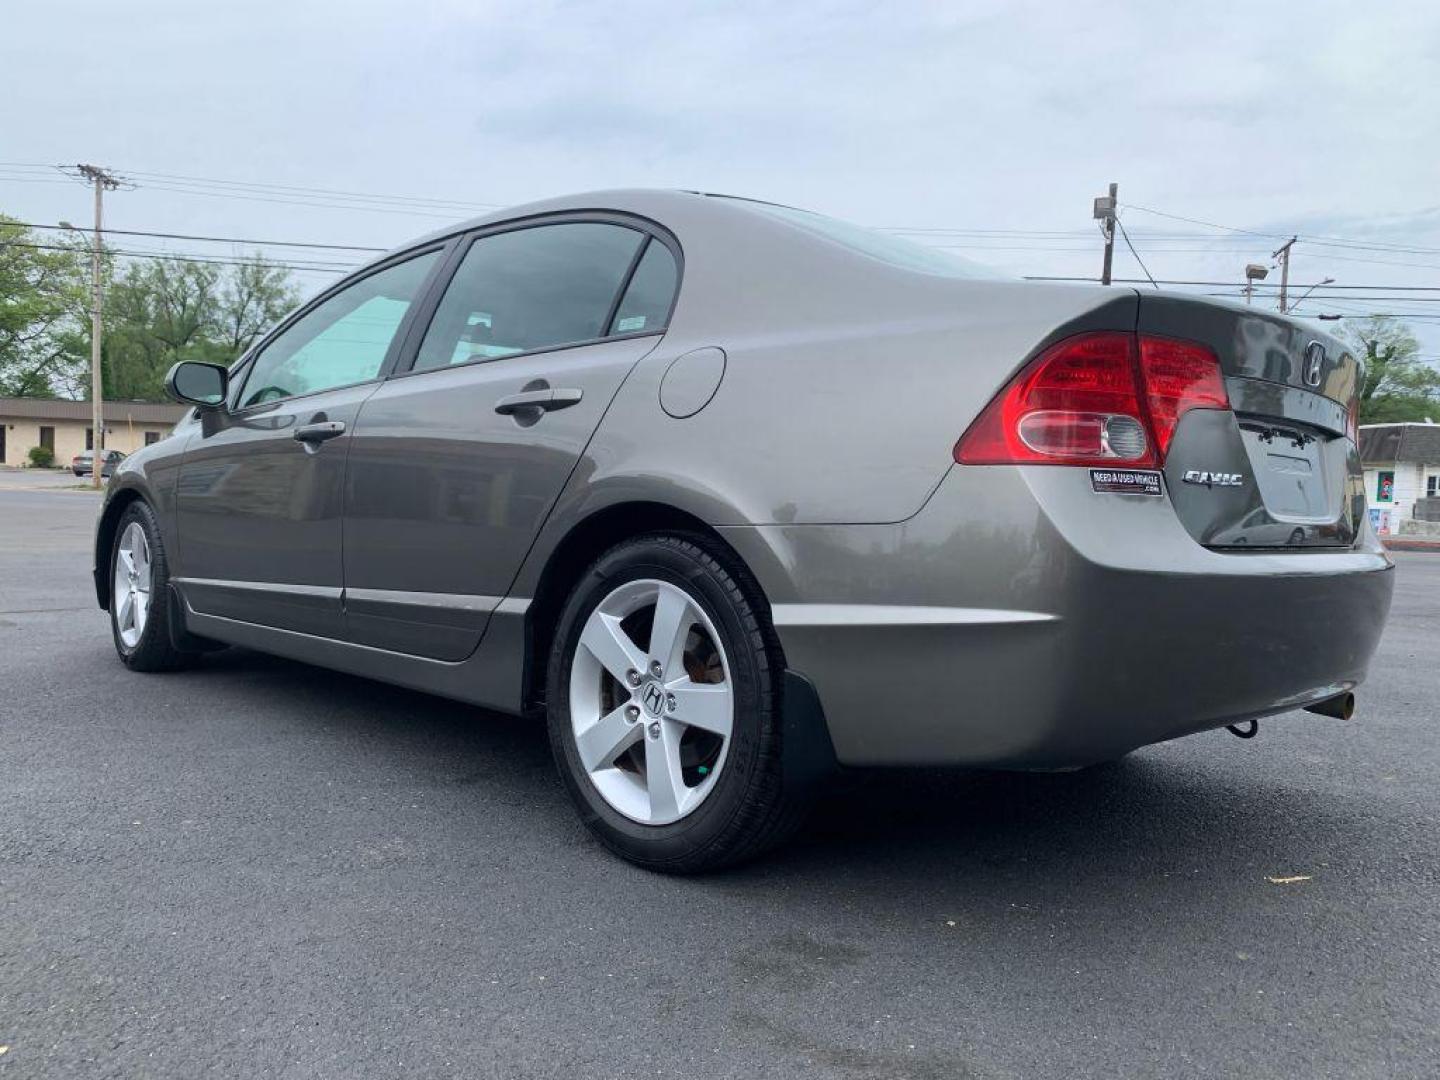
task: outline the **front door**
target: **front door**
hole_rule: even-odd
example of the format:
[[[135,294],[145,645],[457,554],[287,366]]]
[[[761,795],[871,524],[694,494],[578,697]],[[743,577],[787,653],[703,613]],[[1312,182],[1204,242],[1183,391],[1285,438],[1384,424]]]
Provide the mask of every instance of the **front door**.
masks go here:
[[[325,297],[273,336],[237,374],[227,408],[202,413],[201,428],[188,445],[177,487],[179,552],[177,582],[189,606],[200,613],[336,638],[343,633],[341,531],[345,463],[361,404],[374,392],[403,335],[409,311],[438,262],[438,249],[388,265]]]
[[[345,525],[345,602],[348,637],[360,643],[435,659],[458,660],[470,655],[619,387],[636,362],[658,344],[676,288],[676,262],[665,242],[616,222],[568,221],[482,235],[474,240],[441,299],[409,370],[391,378],[363,405],[350,454]]]

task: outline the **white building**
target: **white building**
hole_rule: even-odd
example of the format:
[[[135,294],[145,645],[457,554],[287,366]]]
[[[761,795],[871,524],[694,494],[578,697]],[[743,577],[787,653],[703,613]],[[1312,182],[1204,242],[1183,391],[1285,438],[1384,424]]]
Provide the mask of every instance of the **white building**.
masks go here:
[[[1359,430],[1361,460],[1364,468],[1367,501],[1377,530],[1383,534],[1400,534],[1403,521],[1436,520],[1435,514],[1440,514],[1440,425],[1426,422],[1362,425]],[[1419,515],[1415,511],[1417,502],[1426,499],[1438,500],[1434,504],[1422,505]]]

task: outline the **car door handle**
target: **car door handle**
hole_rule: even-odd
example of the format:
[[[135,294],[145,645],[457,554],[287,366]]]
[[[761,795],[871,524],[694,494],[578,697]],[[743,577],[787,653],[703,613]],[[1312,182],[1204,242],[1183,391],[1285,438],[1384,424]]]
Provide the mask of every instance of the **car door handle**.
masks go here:
[[[583,397],[583,391],[578,388],[545,388],[524,391],[498,399],[494,411],[502,415],[511,415],[529,410],[554,411],[570,407],[580,402]]]
[[[345,431],[345,423],[338,421],[328,421],[308,424],[297,427],[292,435],[295,440],[312,446],[342,435]]]

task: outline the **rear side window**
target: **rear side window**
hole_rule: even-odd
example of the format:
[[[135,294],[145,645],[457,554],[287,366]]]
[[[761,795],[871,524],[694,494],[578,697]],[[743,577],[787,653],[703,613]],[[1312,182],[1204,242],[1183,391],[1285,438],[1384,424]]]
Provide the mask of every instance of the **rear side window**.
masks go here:
[[[646,234],[633,229],[605,223],[572,222],[526,228],[479,238],[471,246],[443,296],[417,355],[413,370],[425,370],[598,339],[605,336],[607,318]]]
[[[613,334],[636,333],[664,328],[668,319],[676,288],[678,274],[674,257],[666,245],[655,239],[651,239],[616,312],[609,331]]]

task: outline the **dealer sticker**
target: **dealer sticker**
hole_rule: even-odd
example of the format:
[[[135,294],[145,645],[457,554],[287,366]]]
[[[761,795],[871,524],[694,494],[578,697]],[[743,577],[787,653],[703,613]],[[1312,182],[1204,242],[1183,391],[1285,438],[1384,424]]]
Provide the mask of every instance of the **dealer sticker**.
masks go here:
[[[1153,496],[1161,496],[1163,492],[1160,473],[1156,471],[1131,470],[1091,469],[1090,474],[1093,490],[1098,493],[1120,493]]]

